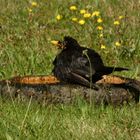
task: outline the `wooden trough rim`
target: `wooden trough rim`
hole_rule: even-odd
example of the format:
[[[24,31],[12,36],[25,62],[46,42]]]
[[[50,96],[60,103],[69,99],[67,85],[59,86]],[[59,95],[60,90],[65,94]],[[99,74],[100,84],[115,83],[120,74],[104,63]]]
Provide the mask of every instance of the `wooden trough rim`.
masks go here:
[[[111,84],[123,84],[128,82],[129,78],[125,78],[120,76],[110,75],[104,75],[102,79],[96,82],[96,83],[100,83]]]
[[[42,84],[42,85],[46,84],[50,85],[51,84],[57,84],[61,83],[55,76],[51,75],[39,75],[35,76],[30,75],[26,76],[18,76],[8,79],[9,80],[4,80],[0,81],[1,82],[7,82],[15,84],[24,84],[33,85]],[[126,83],[130,80],[129,78],[125,78],[120,76],[112,75],[104,75],[102,79],[96,82],[98,85],[98,83],[101,84],[122,84]]]

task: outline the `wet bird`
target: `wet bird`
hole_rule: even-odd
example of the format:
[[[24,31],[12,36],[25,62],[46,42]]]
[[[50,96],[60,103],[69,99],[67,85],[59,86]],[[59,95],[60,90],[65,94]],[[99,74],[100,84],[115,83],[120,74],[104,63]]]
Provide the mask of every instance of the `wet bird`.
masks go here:
[[[61,82],[70,83],[74,83],[82,85],[89,87],[94,87],[94,83],[95,83],[103,77],[101,76],[111,74],[112,72],[117,71],[128,70],[127,68],[117,67],[111,67],[105,66],[102,60],[100,55],[92,49],[83,47],[81,47],[77,41],[73,38],[68,36],[65,36],[63,41],[58,41],[57,44],[58,48],[62,49],[60,50],[62,51],[58,54],[53,62],[54,67],[52,73],[53,71],[54,76],[56,76]]]

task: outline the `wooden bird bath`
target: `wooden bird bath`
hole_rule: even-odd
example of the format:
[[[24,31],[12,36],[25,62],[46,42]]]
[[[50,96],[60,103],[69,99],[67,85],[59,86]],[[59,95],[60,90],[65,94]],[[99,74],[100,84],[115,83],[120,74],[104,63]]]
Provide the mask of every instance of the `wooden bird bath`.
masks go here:
[[[61,103],[65,103],[65,104],[74,102],[77,98],[81,98],[92,104],[104,104],[106,105],[111,104],[115,106],[118,105],[122,105],[126,103],[134,102],[137,103],[139,102],[140,88],[140,81],[123,77],[117,76],[106,76],[106,75],[100,80],[95,84],[100,88],[97,90],[78,85],[70,84],[64,84],[59,81],[56,77],[52,76],[35,76],[13,77],[13,78],[6,80],[1,80],[0,83],[0,96],[3,98],[10,99],[14,99],[27,100],[31,98],[36,101],[40,103],[47,104],[54,103],[52,104]]]

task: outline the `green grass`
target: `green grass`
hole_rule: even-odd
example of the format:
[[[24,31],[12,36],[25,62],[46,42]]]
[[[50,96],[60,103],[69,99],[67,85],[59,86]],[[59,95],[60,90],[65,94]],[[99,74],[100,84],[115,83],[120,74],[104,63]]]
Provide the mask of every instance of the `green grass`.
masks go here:
[[[124,139],[140,139],[140,117],[139,119],[140,113],[138,106],[125,106],[121,108],[117,108],[109,107],[105,108],[101,106],[99,107],[90,107],[87,103],[80,102],[76,105],[49,105],[48,107],[44,107],[40,106],[35,103],[30,103],[28,104],[16,102],[12,103],[12,102],[7,101],[5,102],[1,102],[0,107],[1,105],[0,112],[1,115],[0,120],[0,129],[1,127],[0,136],[1,139],[14,139],[12,140],[19,139],[40,139],[38,140],[47,139],[84,139],[82,140],[89,139],[115,139],[119,140]]]
[[[45,75],[50,74],[53,67],[52,63],[58,51],[51,43],[51,40],[57,40],[62,39],[64,35],[70,35],[77,39],[82,46],[92,48],[100,53],[106,65],[110,65],[121,66],[131,68],[131,71],[127,72],[117,73],[129,77],[140,79],[140,28],[139,21],[140,17],[138,0],[122,0],[124,1],[116,0],[74,0],[70,1],[60,0],[50,0],[52,1],[40,0],[37,1],[37,7],[32,7],[30,2],[27,0],[1,0],[0,9],[0,79],[4,79],[19,75]],[[47,107],[43,107],[35,103],[23,103],[8,101],[4,102],[0,99],[0,139],[12,140],[17,139],[94,139],[140,139],[140,118],[139,120],[140,112],[140,107],[131,105],[120,108],[115,108],[109,107],[105,108],[101,107],[90,107],[88,104],[82,103],[74,105],[51,105]],[[101,18],[103,19],[103,23],[96,23],[96,16],[85,20],[79,12],[80,9],[85,9],[91,13],[99,9]],[[74,17],[79,19],[83,19],[86,21],[84,26],[70,20]],[[113,23],[119,16],[123,16],[124,18],[120,20],[120,25],[116,27]],[[76,11],[70,11],[69,8],[72,5],[77,6],[78,10]],[[56,17],[58,14],[62,15],[62,19],[57,22]],[[103,26],[104,30],[100,31],[96,30],[97,26]],[[113,44],[117,41],[121,42],[121,46],[117,47]],[[105,45],[106,49],[101,49],[101,45]],[[28,9],[32,9],[32,13],[29,13]],[[101,33],[103,33],[103,38],[99,37]]]

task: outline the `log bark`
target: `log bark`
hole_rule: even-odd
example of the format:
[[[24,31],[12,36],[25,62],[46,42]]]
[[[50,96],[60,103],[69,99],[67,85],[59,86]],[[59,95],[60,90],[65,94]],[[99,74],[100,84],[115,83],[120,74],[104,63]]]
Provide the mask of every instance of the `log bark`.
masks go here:
[[[46,76],[34,76],[36,77],[30,76],[27,76],[23,77],[15,77],[8,80],[4,80],[0,81],[0,95],[2,98],[11,99],[17,99],[22,101],[24,100],[28,100],[31,98],[39,103],[43,104],[47,104],[54,103],[52,104],[63,103],[67,104],[70,103],[74,103],[78,99],[80,98],[92,104],[98,105],[101,104],[107,105],[110,104],[115,106],[120,105],[121,105],[132,102],[138,103],[139,101],[140,89],[140,81],[123,77],[115,76],[104,76],[101,80],[96,83],[98,90],[93,89],[86,87],[78,85],[70,84],[65,84],[60,82],[54,78],[50,80],[47,79]],[[55,80],[55,82],[51,81]]]

